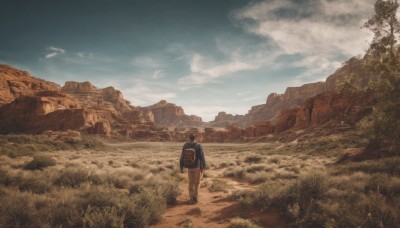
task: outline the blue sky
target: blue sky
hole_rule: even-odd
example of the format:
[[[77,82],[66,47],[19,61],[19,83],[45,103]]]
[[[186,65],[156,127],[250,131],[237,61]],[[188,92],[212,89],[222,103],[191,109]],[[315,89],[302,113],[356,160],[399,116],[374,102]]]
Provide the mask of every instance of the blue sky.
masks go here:
[[[99,88],[113,86],[123,92],[125,98],[137,106],[148,106],[163,99],[183,107],[186,113],[200,116],[207,121],[212,120],[219,110],[234,114],[245,114],[252,106],[264,103],[268,94],[274,92],[283,93],[286,87],[324,80],[350,57],[364,54],[372,37],[368,31],[359,27],[372,15],[374,0],[197,0],[35,0],[1,0],[0,17],[0,63],[9,64],[28,71],[41,78],[63,85],[65,81],[90,81]]]

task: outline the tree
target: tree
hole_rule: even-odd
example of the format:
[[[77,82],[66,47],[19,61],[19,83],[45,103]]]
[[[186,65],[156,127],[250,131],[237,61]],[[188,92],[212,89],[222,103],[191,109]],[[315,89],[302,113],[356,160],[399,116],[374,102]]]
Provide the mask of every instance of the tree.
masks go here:
[[[375,13],[364,25],[364,27],[369,28],[375,35],[373,40],[371,44],[371,49],[375,55],[389,54],[390,60],[395,60],[397,52],[394,47],[397,41],[396,38],[400,30],[400,25],[397,19],[396,15],[399,5],[398,0],[377,0],[374,7]]]
[[[398,55],[399,50],[396,46],[398,36],[400,32],[400,26],[396,14],[399,7],[397,0],[378,0],[375,4],[375,14],[363,26],[372,30],[375,35],[370,47],[373,57],[369,64],[371,70],[377,77],[372,83],[371,87],[377,95],[377,102],[374,106],[372,126],[373,137],[376,141],[383,142],[389,146],[391,151],[399,154],[400,150],[400,63]]]

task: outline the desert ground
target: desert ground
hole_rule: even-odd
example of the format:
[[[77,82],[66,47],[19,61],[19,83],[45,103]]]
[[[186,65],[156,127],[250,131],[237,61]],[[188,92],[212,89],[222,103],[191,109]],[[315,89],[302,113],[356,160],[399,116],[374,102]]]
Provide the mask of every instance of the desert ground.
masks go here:
[[[227,227],[396,227],[399,221],[400,191],[400,158],[390,158],[353,163],[339,164],[335,163],[345,151],[356,150],[364,143],[362,137],[350,133],[282,143],[271,138],[270,142],[232,143],[203,143],[207,166],[201,185],[199,203],[188,205],[187,174],[179,172],[178,161],[182,146],[181,142],[131,142],[91,138],[59,145],[36,136],[9,135],[1,137],[0,176],[0,227]]]

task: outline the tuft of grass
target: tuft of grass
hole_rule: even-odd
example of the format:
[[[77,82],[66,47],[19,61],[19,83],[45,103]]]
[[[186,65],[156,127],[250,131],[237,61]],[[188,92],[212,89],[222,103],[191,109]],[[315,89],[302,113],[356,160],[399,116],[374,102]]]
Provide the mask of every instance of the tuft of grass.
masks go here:
[[[88,170],[80,168],[73,168],[69,167],[71,168],[67,168],[61,172],[61,174],[55,179],[53,183],[58,186],[64,186],[71,187],[75,188],[80,186],[83,183],[90,180],[89,179],[90,175]]]
[[[262,159],[262,157],[258,155],[250,155],[246,157],[244,161],[244,162],[249,163],[260,163]]]
[[[211,190],[209,191],[216,192],[225,192],[229,189],[229,185],[224,181],[219,179],[214,179],[210,185],[209,189]]]
[[[43,194],[51,191],[52,189],[51,183],[49,181],[42,178],[34,177],[30,178],[23,178],[19,181],[18,185],[18,189],[21,191],[26,191],[38,194]]]
[[[223,172],[225,173],[223,175],[226,177],[230,177],[238,179],[242,179],[244,178],[246,173],[245,171],[246,170],[241,167],[234,167],[232,168],[232,167],[230,168]]]
[[[257,228],[260,226],[258,226],[252,221],[248,219],[245,219],[237,217],[230,220],[230,225],[229,223],[228,228]]]
[[[50,157],[45,155],[37,155],[35,156],[34,156],[32,161],[26,164],[25,169],[32,170],[42,170],[42,169],[47,167],[56,165],[56,161]]]
[[[263,171],[259,172],[251,173],[247,173],[245,176],[245,179],[250,183],[254,184],[263,183],[267,180],[269,179],[269,174],[267,172]]]
[[[84,215],[83,220],[84,227],[123,227],[123,224],[124,216],[119,216],[118,211],[115,207],[93,208],[91,207],[86,210],[86,211]]]

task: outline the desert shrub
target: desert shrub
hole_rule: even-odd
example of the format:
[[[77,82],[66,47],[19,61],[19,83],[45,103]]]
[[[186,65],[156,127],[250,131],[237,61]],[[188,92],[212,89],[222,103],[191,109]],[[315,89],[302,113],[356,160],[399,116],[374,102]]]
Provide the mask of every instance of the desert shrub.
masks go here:
[[[125,214],[124,221],[124,227],[137,227],[139,228],[148,226],[157,223],[160,219],[166,207],[165,203],[162,196],[156,193],[158,191],[154,191],[148,190],[150,191],[144,191],[139,194],[134,195],[130,200],[123,201],[122,210]]]
[[[258,155],[250,155],[246,157],[244,161],[244,162],[249,163],[260,163],[262,159],[262,157]]]
[[[31,170],[36,170],[40,169],[40,170],[49,166],[53,166],[56,165],[56,161],[50,157],[45,155],[37,155],[35,156],[34,156],[32,161],[26,164],[25,168]]]
[[[281,161],[277,158],[272,158],[267,161],[270,163],[279,164],[280,162]]]
[[[117,209],[114,207],[97,208],[93,208],[89,207],[86,211],[83,218],[83,222],[85,227],[123,227],[123,223],[124,217],[119,215]]]
[[[250,220],[241,218],[234,218],[230,220],[230,225],[229,223],[228,228],[255,228],[259,227]]]
[[[112,181],[115,187],[120,189],[127,188],[131,185],[133,181],[136,181],[143,180],[146,174],[143,170],[141,170],[129,167],[121,167],[123,168],[118,168],[116,171],[111,174]]]
[[[394,198],[400,196],[400,180],[397,178],[393,178],[389,176],[386,174],[375,174],[371,176],[370,180],[366,183],[365,187],[365,191],[367,192],[371,191],[380,193],[391,198]]]
[[[284,172],[286,173],[277,173],[270,179],[274,180],[285,179],[287,180],[288,179],[297,179],[298,177],[299,176],[291,173]]]
[[[28,191],[33,193],[40,194],[46,193],[51,191],[51,184],[49,181],[42,178],[34,177],[30,177],[32,178],[23,178],[19,181],[18,185],[18,189],[21,191]]]
[[[51,227],[83,227],[82,216],[81,214],[82,212],[81,208],[77,207],[77,204],[73,201],[65,201],[61,200],[53,203],[49,211],[50,215],[50,221]]]
[[[175,204],[176,202],[177,197],[181,194],[181,192],[179,188],[179,182],[177,181],[172,180],[168,180],[161,184],[161,192],[164,198],[167,205]]]
[[[7,186],[13,183],[12,178],[6,170],[0,168],[0,184]]]
[[[224,192],[228,190],[229,189],[229,185],[224,181],[219,179],[214,179],[210,185],[209,190],[210,188],[210,191],[214,192],[218,192],[222,191]]]
[[[376,173],[386,173],[391,175],[398,176],[400,175],[400,158],[396,157],[394,158],[386,158],[378,160],[372,161],[367,161],[355,163],[353,163],[349,165],[344,166],[344,169],[346,169],[350,171],[360,171],[373,174]]]
[[[230,177],[238,179],[242,179],[244,178],[246,173],[245,174],[245,169],[244,169],[241,167],[233,167],[235,168],[230,168],[225,171],[223,175],[226,177]]]
[[[144,180],[138,181],[132,184],[129,189],[129,193],[134,195],[143,193],[144,192],[149,190],[150,189],[155,192],[159,195],[163,197],[165,203],[169,205],[176,203],[176,199],[181,193],[179,186],[180,179],[176,178],[160,177],[162,178],[151,178]]]
[[[75,187],[79,187],[80,185],[86,181],[88,181],[90,176],[88,170],[80,168],[74,168],[70,167],[63,170],[59,176],[55,179],[53,183],[56,185],[61,186]]]
[[[120,195],[119,192],[111,188],[107,187],[92,187],[86,191],[81,194],[79,203],[79,207],[85,210],[90,207],[96,207],[101,208],[112,207],[116,205],[117,205],[117,200]]]
[[[294,172],[295,174],[299,174],[300,172],[300,168],[296,167],[286,167],[285,170]]]
[[[267,172],[263,171],[259,172],[251,173],[246,173],[245,175],[245,179],[250,183],[254,184],[261,183],[265,182],[269,178],[269,174]]]
[[[150,170],[151,173],[156,174],[166,171],[167,170],[163,167],[160,166],[152,168]]]
[[[266,166],[264,165],[252,165],[246,168],[246,170],[247,173],[253,173],[265,170],[266,168]]]
[[[0,206],[1,210],[0,220],[0,224],[3,227],[28,227],[26,226],[35,227],[39,227],[33,211],[31,207],[33,198],[30,194],[26,193],[21,193],[23,194],[17,192],[12,194],[2,198],[2,202]]]
[[[383,196],[375,194],[367,195],[358,194],[353,196],[357,199],[348,202],[346,200],[340,201],[329,201],[319,202],[319,210],[314,210],[313,216],[308,217],[308,222],[312,221],[313,218],[319,217],[320,223],[324,223],[325,227],[396,227],[399,222],[399,209],[388,206]],[[325,216],[325,220],[321,221],[323,216]]]

